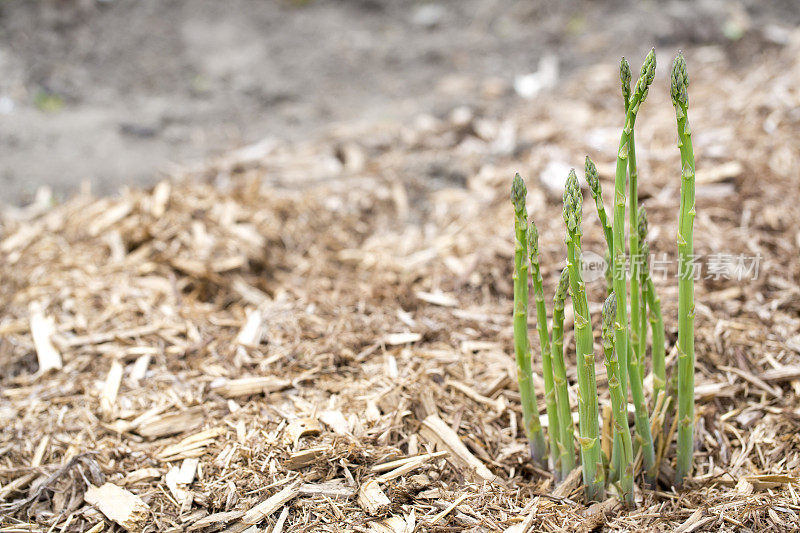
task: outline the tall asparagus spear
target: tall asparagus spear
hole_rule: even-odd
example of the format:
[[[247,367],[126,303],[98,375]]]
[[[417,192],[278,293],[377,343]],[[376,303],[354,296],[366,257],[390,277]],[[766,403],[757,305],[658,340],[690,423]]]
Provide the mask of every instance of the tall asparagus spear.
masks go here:
[[[566,243],[568,248],[567,266],[569,270],[570,290],[575,318],[574,324],[577,352],[577,363],[579,387],[579,439],[586,497],[590,501],[601,501],[604,497],[604,475],[599,434],[598,403],[594,361],[593,338],[584,281],[581,274],[582,198],[576,175],[573,168],[568,177],[563,199],[564,203],[563,214],[567,229]]]
[[[628,141],[628,156],[629,214],[630,227],[629,242],[631,273],[631,291],[630,306],[631,310],[630,339],[634,346],[634,351],[639,359],[643,357],[641,353],[640,332],[641,325],[640,317],[639,262],[639,257],[638,204],[638,175],[636,159],[633,121],[632,120]],[[631,70],[627,61],[623,56],[620,66],[620,71],[623,99],[626,113],[631,102],[630,93]]]
[[[563,268],[554,296],[552,335],[552,361],[558,411],[558,420],[560,431],[559,441],[560,451],[559,465],[562,479],[566,477],[575,466],[574,431],[569,400],[568,385],[563,345],[564,307],[566,295],[569,287],[569,268]]]
[[[604,302],[602,314],[602,340],[608,377],[608,383],[611,399],[615,434],[619,435],[621,442],[620,449],[621,457],[620,484],[621,494],[626,504],[631,507],[634,505],[633,482],[633,449],[627,415],[627,403],[623,397],[620,379],[620,365],[614,349],[614,342],[613,325],[616,314],[616,301],[615,296],[612,292]]]
[[[517,365],[518,382],[523,414],[524,430],[530,444],[531,456],[537,462],[545,464],[546,446],[540,422],[536,400],[536,392],[534,386],[527,326],[528,296],[528,273],[526,187],[520,175],[516,173],[512,185],[511,198],[515,212],[515,235],[516,239],[514,281],[514,346]]]
[[[671,79],[671,98],[676,111],[678,142],[681,158],[681,193],[678,238],[679,266],[678,389],[678,432],[676,485],[681,486],[684,480],[692,471],[694,428],[694,321],[695,315],[693,270],[692,266],[693,244],[693,224],[696,213],[695,206],[695,167],[691,137],[691,130],[687,115],[689,82],[686,61],[680,52],[673,61]]]
[[[617,319],[615,337],[615,345],[619,354],[620,364],[627,365],[628,344],[627,293],[627,283],[625,269],[625,241],[624,237],[625,223],[625,210],[626,198],[625,193],[627,162],[630,149],[630,136],[633,130],[639,107],[646,98],[650,85],[654,78],[656,65],[655,52],[651,49],[645,59],[640,76],[630,97],[626,112],[626,120],[621,136],[616,166],[613,229],[613,252],[612,257],[613,263],[614,287],[617,299]],[[623,382],[623,393],[627,387]]]
[[[560,473],[560,469],[558,463],[561,456],[559,445],[560,428],[556,394],[554,386],[554,378],[549,333],[547,323],[547,314],[543,289],[543,281],[540,269],[538,241],[538,229],[531,218],[528,234],[528,250],[530,259],[532,282],[537,315],[537,326],[541,348],[542,362],[542,370],[545,390],[546,410],[549,422],[548,433],[550,448],[550,454],[554,470]]]

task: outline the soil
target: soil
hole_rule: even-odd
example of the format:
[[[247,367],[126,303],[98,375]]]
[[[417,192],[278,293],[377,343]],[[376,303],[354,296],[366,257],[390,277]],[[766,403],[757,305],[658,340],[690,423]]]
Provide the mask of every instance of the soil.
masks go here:
[[[730,3],[717,1],[657,3],[521,0],[453,0],[428,3],[409,0],[314,0],[310,1],[208,0],[7,0],[0,4],[0,110],[3,125],[1,135],[0,201],[15,203],[30,199],[40,185],[50,185],[61,198],[87,180],[99,193],[113,193],[123,185],[152,183],[175,163],[195,162],[268,137],[296,140],[315,136],[337,122],[407,121],[421,112],[443,115],[460,105],[477,103],[482,88],[497,93],[500,107],[519,99],[510,88],[516,77],[537,71],[542,57],[556,57],[562,78],[599,60],[615,59],[622,54],[638,57],[652,45],[670,49],[707,44],[734,44],[725,50],[748,61],[764,41],[763,30],[772,26],[785,29],[800,21],[800,12],[791,1]],[[745,44],[730,41],[743,35]]]

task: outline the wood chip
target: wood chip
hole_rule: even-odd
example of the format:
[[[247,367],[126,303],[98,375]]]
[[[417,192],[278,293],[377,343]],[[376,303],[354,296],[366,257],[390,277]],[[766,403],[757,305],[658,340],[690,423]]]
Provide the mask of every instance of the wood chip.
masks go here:
[[[466,475],[477,481],[495,481],[496,477],[480,460],[473,455],[461,441],[457,434],[443,421],[436,415],[429,415],[423,422],[419,432],[423,439],[450,453],[449,458],[453,460],[457,466],[464,469]]]
[[[56,349],[53,344],[51,338],[55,331],[55,325],[52,317],[45,317],[41,304],[36,303],[32,303],[30,307],[30,329],[37,355],[39,367],[39,373],[43,374],[53,370],[60,370],[62,367],[62,361],[60,353]]]
[[[212,383],[211,390],[225,398],[235,398],[260,394],[266,394],[279,391],[287,388],[291,386],[291,381],[271,376],[265,376],[263,377],[249,377],[230,380],[220,380]]]
[[[259,504],[253,507],[245,513],[241,520],[242,523],[248,525],[256,525],[276,511],[289,501],[296,497],[299,492],[298,483],[295,482],[270,497]]]
[[[135,431],[140,435],[147,438],[158,438],[183,433],[199,426],[203,421],[205,417],[202,408],[198,406],[183,411],[167,413],[153,417],[142,423]]]
[[[381,488],[379,483],[375,479],[364,482],[360,487],[357,500],[360,506],[370,515],[378,515],[387,510],[391,502]]]
[[[305,417],[291,420],[284,430],[284,441],[288,444],[296,444],[302,436],[317,435],[321,433],[322,427],[320,423],[316,418]]]
[[[99,487],[91,485],[84,495],[85,502],[93,505],[109,519],[115,522],[128,532],[139,532],[143,530],[149,515],[149,506],[138,497],[129,491],[111,483],[106,483]]]

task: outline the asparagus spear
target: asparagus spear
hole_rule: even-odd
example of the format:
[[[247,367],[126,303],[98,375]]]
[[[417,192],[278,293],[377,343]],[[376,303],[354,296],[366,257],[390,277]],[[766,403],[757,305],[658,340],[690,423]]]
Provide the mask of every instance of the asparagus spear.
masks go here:
[[[552,333],[552,361],[555,387],[557,396],[558,420],[560,431],[559,441],[560,453],[559,465],[562,479],[566,477],[575,466],[574,431],[569,400],[568,387],[563,347],[564,305],[569,285],[569,268],[563,268],[554,296],[554,303]]]
[[[532,370],[530,349],[527,328],[528,288],[527,221],[526,196],[527,192],[524,182],[519,174],[515,174],[512,186],[511,198],[515,212],[515,235],[516,239],[514,281],[514,346],[517,365],[518,382],[523,414],[524,430],[530,444],[531,456],[536,462],[545,463],[546,446],[539,418]]]
[[[548,433],[550,448],[550,455],[554,470],[560,472],[558,463],[561,456],[559,447],[560,425],[558,414],[557,399],[555,390],[551,348],[547,323],[547,315],[543,289],[543,281],[540,269],[538,242],[538,229],[531,218],[528,234],[528,250],[530,259],[532,282],[537,314],[537,326],[540,343],[542,359],[542,370],[545,390],[546,410],[549,422]]]
[[[639,78],[628,101],[625,124],[621,136],[616,166],[613,229],[613,283],[617,301],[617,314],[615,326],[615,345],[621,365],[627,368],[631,383],[635,377],[641,380],[641,375],[636,364],[635,357],[631,357],[633,351],[628,340],[629,333],[627,311],[627,282],[625,268],[625,212],[626,198],[625,193],[627,162],[630,150],[630,137],[640,105],[646,98],[649,88],[655,75],[655,51],[651,49],[644,61]],[[640,433],[645,429],[636,424],[638,436],[645,447],[649,433],[649,425],[646,434]],[[622,385],[623,393],[627,399],[627,383],[623,380]],[[634,396],[634,404],[638,404],[633,383],[630,390]],[[641,391],[642,385],[640,380],[637,390]],[[624,65],[620,70],[624,79]],[[628,90],[623,82],[623,91]],[[652,439],[650,439],[650,448],[652,448]],[[624,380],[623,374],[619,377]]]
[[[631,309],[630,339],[634,346],[634,351],[639,359],[643,358],[640,338],[641,334],[639,277],[638,268],[640,259],[639,254],[638,207],[638,175],[636,159],[633,120],[631,126],[628,141],[628,156],[629,214],[630,225],[629,244],[631,271],[631,298],[630,305]],[[620,66],[620,73],[623,97],[626,114],[630,103],[630,92],[631,70],[627,61],[623,56]]]
[[[567,266],[569,270],[570,290],[575,318],[575,330],[579,387],[579,438],[586,498],[590,501],[601,501],[604,497],[604,476],[599,434],[598,402],[594,362],[593,339],[587,298],[581,272],[581,244],[582,198],[576,175],[573,168],[568,177],[563,199],[564,203],[563,214],[567,229],[566,243],[568,248]]]
[[[645,100],[651,83],[655,75],[655,53],[652,49],[646,57],[638,80],[626,110],[626,120],[621,136],[616,166],[613,229],[613,265],[614,287],[617,299],[617,319],[615,337],[615,344],[620,356],[621,365],[627,365],[628,344],[627,291],[625,269],[625,242],[624,235],[626,198],[625,193],[625,187],[627,164],[630,148],[630,135],[633,129],[640,104]],[[626,385],[623,381],[623,393],[626,389]]]
[[[613,252],[613,237],[612,228],[605,209],[602,197],[602,190],[597,169],[591,158],[587,155],[585,159],[585,176],[590,188],[591,194],[594,200],[598,216],[600,220],[607,246],[606,256],[607,264],[606,277],[608,285],[607,291],[610,295],[613,291],[613,266],[610,258]],[[618,434],[614,432],[612,455],[609,465],[609,481],[616,481],[619,477],[622,466],[621,448],[622,443]],[[623,398],[627,406],[627,365],[622,364],[620,370],[620,378],[623,394]],[[624,70],[621,70],[623,81],[622,88],[627,100],[626,88],[629,92],[629,85],[624,82]]]
[[[689,82],[686,61],[680,52],[673,61],[671,79],[671,98],[676,111],[678,138],[681,160],[681,194],[678,237],[679,267],[678,388],[678,434],[676,480],[676,485],[681,486],[684,480],[692,471],[692,465],[694,430],[694,323],[695,313],[693,268],[691,268],[693,251],[693,224],[696,213],[695,204],[695,167],[690,127],[687,114]]]
[[[623,397],[620,379],[620,365],[614,349],[613,323],[616,315],[616,301],[615,296],[612,292],[604,302],[602,314],[602,341],[608,378],[608,383],[611,399],[615,434],[620,436],[621,446],[620,492],[626,504],[631,507],[634,505],[633,482],[633,452],[630,431],[628,424],[626,402]]]

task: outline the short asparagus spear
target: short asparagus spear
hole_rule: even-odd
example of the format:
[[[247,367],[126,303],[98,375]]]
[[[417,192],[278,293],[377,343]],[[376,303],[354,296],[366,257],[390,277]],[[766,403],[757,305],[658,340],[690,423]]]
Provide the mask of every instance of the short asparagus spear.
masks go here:
[[[596,208],[607,246],[606,257],[607,264],[606,277],[608,285],[608,294],[612,293],[614,288],[613,265],[610,259],[613,253],[613,236],[612,227],[608,219],[602,196],[602,190],[597,169],[591,158],[587,155],[585,159],[585,176],[595,203]],[[621,459],[621,444],[620,436],[614,431],[612,455],[609,465],[609,481],[616,481],[619,477],[622,468]],[[620,380],[622,388],[623,398],[627,406],[627,365],[623,364],[620,368]],[[629,92],[629,82],[626,86],[623,76],[623,82],[622,86],[627,99],[630,93],[625,93],[626,87]]]
[[[517,360],[517,380],[519,384],[519,393],[522,405],[522,417],[533,460],[544,464],[547,447],[539,418],[539,410],[536,404],[536,392],[533,381],[533,370],[531,366],[531,353],[528,335],[528,216],[525,199],[528,193],[521,176],[517,174],[511,187],[511,200],[514,205],[514,232],[517,242],[514,252],[514,350]]]
[[[513,181],[511,197],[515,212],[515,235],[516,239],[514,281],[514,346],[516,358],[519,388],[523,413],[524,430],[530,444],[532,458],[541,464],[545,462],[546,446],[540,422],[533,379],[530,348],[529,344],[527,326],[528,292],[528,275],[526,187],[520,175],[516,174]]]
[[[538,240],[538,230],[532,219],[528,231],[528,250],[530,258],[532,283],[537,315],[537,326],[540,342],[542,361],[542,371],[545,390],[546,410],[549,422],[548,433],[550,448],[550,454],[554,470],[560,473],[559,462],[561,455],[559,447],[560,428],[557,403],[557,398],[555,390],[550,339],[547,323],[547,314],[543,289],[543,279],[540,270]]]
[[[569,268],[563,268],[554,296],[552,335],[552,361],[555,387],[556,391],[560,434],[559,438],[560,452],[559,464],[562,480],[575,466],[574,429],[569,400],[568,385],[563,345],[564,307],[566,295],[569,287]]]
[[[566,243],[568,248],[567,266],[569,270],[570,288],[574,312],[579,390],[579,424],[581,456],[586,497],[590,501],[601,501],[604,497],[604,476],[599,429],[598,402],[594,362],[593,338],[584,281],[581,272],[582,198],[576,175],[573,168],[568,177],[564,194],[563,214],[567,229]]]
[[[696,213],[695,206],[695,167],[691,137],[691,130],[687,115],[689,82],[686,61],[680,52],[673,61],[671,77],[671,98],[676,111],[678,138],[681,160],[681,193],[678,238],[679,265],[678,344],[678,434],[676,480],[676,485],[681,486],[692,470],[694,427],[694,323],[695,313],[693,268],[692,264],[693,246],[693,224]]]
[[[620,436],[621,469],[619,474],[621,494],[626,504],[631,507],[634,505],[633,485],[633,455],[632,442],[628,423],[626,403],[623,397],[620,380],[620,368],[619,361],[614,349],[614,331],[613,326],[616,315],[616,301],[615,296],[612,292],[605,301],[602,313],[602,341],[608,378],[608,383],[611,400],[615,434]]]

